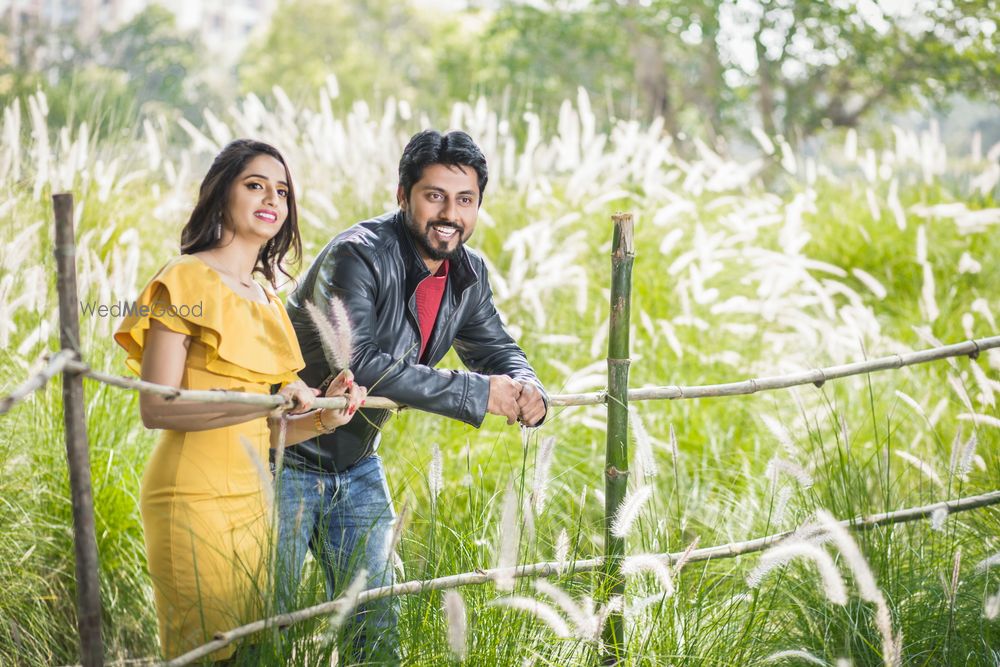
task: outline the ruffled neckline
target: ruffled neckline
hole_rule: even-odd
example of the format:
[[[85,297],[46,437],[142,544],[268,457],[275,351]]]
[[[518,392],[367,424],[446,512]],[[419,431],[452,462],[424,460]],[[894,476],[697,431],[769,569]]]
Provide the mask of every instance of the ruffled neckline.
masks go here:
[[[234,297],[243,301],[260,306],[273,306],[275,302],[281,302],[271,289],[254,280],[254,283],[261,287],[267,299],[267,303],[257,301],[244,296],[238,293],[225,281],[220,272],[206,262],[201,258],[193,254],[184,254],[174,259],[174,263],[180,263],[184,260],[190,258],[192,264],[202,267],[212,278],[223,286],[224,290]]]
[[[267,304],[252,300],[239,294],[223,281],[221,274],[199,258],[192,255],[180,255],[169,260],[148,283],[136,301],[137,305],[152,306],[163,303],[181,307],[177,312],[137,312],[126,317],[114,337],[128,352],[126,363],[137,375],[141,370],[142,352],[152,316],[172,330],[193,337],[205,346],[205,367],[215,373],[254,382],[280,383],[294,381],[304,365],[296,335],[281,300],[270,290],[262,286],[268,299]]]

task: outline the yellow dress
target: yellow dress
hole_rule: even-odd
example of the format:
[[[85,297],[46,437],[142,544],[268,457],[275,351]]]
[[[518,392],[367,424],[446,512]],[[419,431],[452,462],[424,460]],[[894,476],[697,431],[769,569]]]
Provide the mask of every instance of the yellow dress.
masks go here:
[[[268,459],[269,429],[263,416],[235,426],[190,432],[164,430],[148,462],[141,488],[141,507],[149,570],[153,585],[163,655],[171,659],[213,639],[214,634],[259,618],[269,589],[270,556],[274,543]],[[183,255],[168,262],[143,290],[135,305],[151,307],[148,313],[129,314],[117,330],[114,339],[128,351],[127,366],[138,375],[150,318],[191,338],[181,389],[219,389],[268,394],[272,385],[294,381],[304,364],[294,331],[280,299],[268,291],[268,304],[255,303],[234,293],[213,269],[195,256]],[[229,658],[235,648],[231,646],[212,654],[213,659]]]

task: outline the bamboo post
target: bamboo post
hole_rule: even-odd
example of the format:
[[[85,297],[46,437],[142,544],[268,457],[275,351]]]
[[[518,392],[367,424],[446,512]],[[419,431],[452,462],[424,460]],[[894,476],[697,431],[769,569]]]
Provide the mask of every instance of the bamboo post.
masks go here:
[[[605,482],[605,561],[603,591],[605,599],[624,595],[625,583],[621,572],[625,549],[625,539],[612,534],[612,524],[624,500],[627,488],[629,462],[628,454],[628,378],[630,359],[629,339],[631,288],[631,274],[634,255],[632,214],[621,213],[613,215],[614,233],[611,257],[612,271],[608,356],[607,427]],[[604,647],[603,664],[617,664],[624,660],[624,615],[620,610],[610,614],[603,632]]]
[[[101,627],[101,605],[98,563],[88,447],[84,410],[84,399],[82,375],[67,369],[63,374],[63,395],[64,421],[74,527],[77,595],[78,629],[80,638],[81,660],[83,667],[103,666],[103,647]],[[71,350],[80,356],[79,320],[75,264],[75,241],[73,223],[73,198],[71,194],[54,194],[53,201],[55,220],[55,250],[60,327],[60,345],[63,350]]]

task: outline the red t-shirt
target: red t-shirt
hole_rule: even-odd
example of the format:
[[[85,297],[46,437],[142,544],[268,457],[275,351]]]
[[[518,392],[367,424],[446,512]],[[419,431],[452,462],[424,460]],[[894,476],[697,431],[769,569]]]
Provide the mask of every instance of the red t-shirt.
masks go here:
[[[449,264],[448,260],[444,260],[436,274],[427,277],[418,284],[415,291],[415,296],[421,339],[420,353],[418,359],[422,360],[430,337],[434,327],[448,276]]]

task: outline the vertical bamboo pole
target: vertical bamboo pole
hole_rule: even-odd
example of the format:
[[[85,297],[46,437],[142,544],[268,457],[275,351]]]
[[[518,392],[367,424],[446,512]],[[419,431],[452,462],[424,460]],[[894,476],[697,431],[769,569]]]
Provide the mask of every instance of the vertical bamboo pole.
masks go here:
[[[85,420],[82,375],[65,370],[63,377],[64,421],[74,527],[77,595],[78,627],[83,667],[103,666],[103,647],[101,627],[101,606],[96,539],[88,446]],[[80,353],[79,319],[75,264],[75,239],[73,223],[73,198],[71,194],[54,194],[53,199],[55,218],[55,250],[60,326],[60,342],[62,349]]]
[[[605,562],[603,591],[605,599],[624,594],[625,586],[621,571],[625,550],[625,540],[612,534],[611,527],[626,494],[629,462],[628,457],[628,391],[631,282],[631,275],[634,256],[633,229],[633,216],[627,212],[613,215],[614,233],[611,257],[612,269],[608,356],[608,386],[607,403],[608,417],[605,480]],[[617,612],[609,615],[603,633],[605,648],[601,664],[617,664],[623,660],[625,651],[623,613]]]

